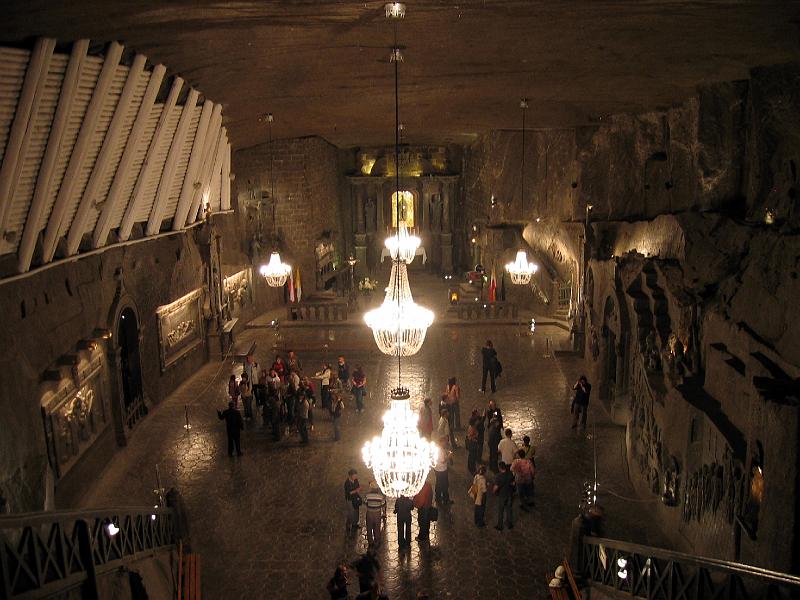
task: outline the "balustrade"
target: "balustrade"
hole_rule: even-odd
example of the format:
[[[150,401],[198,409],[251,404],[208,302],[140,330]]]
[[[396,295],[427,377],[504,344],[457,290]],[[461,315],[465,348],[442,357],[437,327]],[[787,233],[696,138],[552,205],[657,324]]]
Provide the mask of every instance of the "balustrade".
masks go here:
[[[160,549],[173,546],[177,543],[172,510],[164,508],[142,509],[127,509],[96,511],[61,511],[38,513],[22,513],[18,515],[0,517],[0,597],[7,599],[18,597],[45,597],[80,586],[84,587],[84,597],[96,597],[96,577],[103,573],[118,568],[127,562],[154,555]]]
[[[700,600],[710,598],[723,598],[727,600],[787,600],[800,597],[800,578],[790,575],[738,563],[689,555],[605,538],[585,537],[582,543],[582,568],[585,578],[593,585],[611,588],[632,597],[656,600]]]

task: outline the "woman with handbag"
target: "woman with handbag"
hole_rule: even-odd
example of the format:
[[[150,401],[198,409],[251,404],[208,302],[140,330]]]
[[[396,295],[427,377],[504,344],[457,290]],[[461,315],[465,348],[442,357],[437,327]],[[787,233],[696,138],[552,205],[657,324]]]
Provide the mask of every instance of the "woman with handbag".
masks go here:
[[[486,471],[485,466],[481,465],[478,469],[477,473],[474,477],[472,485],[469,490],[469,495],[474,499],[474,522],[477,527],[485,527],[485,520],[486,498],[487,484],[485,475]]]

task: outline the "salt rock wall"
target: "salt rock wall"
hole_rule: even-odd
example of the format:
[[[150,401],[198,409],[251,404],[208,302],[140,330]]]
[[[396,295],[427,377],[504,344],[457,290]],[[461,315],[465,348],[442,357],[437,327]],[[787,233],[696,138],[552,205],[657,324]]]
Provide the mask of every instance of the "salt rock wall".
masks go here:
[[[258,247],[250,250],[251,257],[259,253],[268,260],[272,247],[271,241],[273,232],[270,171],[270,160],[274,153],[274,186],[277,199],[276,224],[283,260],[300,267],[304,292],[308,292],[314,289],[314,245],[325,232],[330,232],[340,252],[344,251],[343,244],[341,214],[339,206],[340,186],[339,155],[335,147],[319,137],[274,140],[272,146],[265,144],[240,150],[234,153],[232,160],[240,212],[246,216],[246,229],[239,234],[247,240],[255,238],[261,221],[262,241]]]
[[[206,340],[162,371],[156,308],[175,301],[191,291],[208,286],[205,235],[199,226],[180,234],[108,249],[100,253],[55,265],[20,279],[0,285],[0,349],[0,442],[0,493],[9,511],[41,510],[47,502],[53,506],[47,486],[48,460],[39,393],[47,371],[52,369],[62,357],[74,354],[82,341],[96,339],[98,329],[111,331],[112,339],[101,342],[113,348],[118,327],[117,312],[123,303],[133,308],[138,318],[142,384],[148,403],[155,406],[206,361]],[[122,426],[112,422],[63,479],[56,482],[56,504],[64,496],[61,491],[77,492],[91,484],[91,478],[113,456]],[[237,270],[249,267],[242,260],[239,237],[231,236],[222,239],[223,254],[238,262]],[[235,214],[213,217],[223,232],[232,226]],[[119,389],[110,384],[110,406],[121,403]],[[260,311],[271,301],[256,291],[255,299]],[[207,293],[203,301],[203,317],[211,315]]]

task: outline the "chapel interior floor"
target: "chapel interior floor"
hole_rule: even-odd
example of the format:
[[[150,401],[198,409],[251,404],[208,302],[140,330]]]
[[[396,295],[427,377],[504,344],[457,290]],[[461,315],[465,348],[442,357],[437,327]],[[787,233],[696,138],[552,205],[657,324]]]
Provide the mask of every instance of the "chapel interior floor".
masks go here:
[[[163,485],[180,489],[189,513],[193,549],[202,555],[203,593],[207,598],[325,598],[325,585],[337,563],[351,560],[367,548],[363,530],[356,538],[345,535],[342,485],[349,467],[358,469],[362,484],[371,479],[359,452],[365,440],[379,433],[388,391],[397,383],[397,361],[378,353],[367,327],[320,327],[248,330],[257,342],[256,361],[271,364],[276,349],[297,348],[306,371],[315,371],[322,360],[345,354],[351,366],[362,364],[367,371],[369,392],[364,413],[356,414],[352,402],[347,402],[340,442],[334,442],[330,417],[318,408],[309,447],[301,447],[296,435],[275,444],[257,416],[243,431],[243,458],[228,458],[224,428],[215,411],[226,404],[227,381],[233,367],[230,361],[207,363],[153,410],[135,430],[127,447],[120,449],[80,502],[81,508],[154,504],[155,469],[158,464]],[[388,527],[379,555],[382,564],[381,579],[390,599],[412,599],[419,590],[427,590],[435,598],[473,598],[500,591],[504,599],[545,597],[545,577],[568,551],[570,523],[576,514],[584,484],[594,473],[593,449],[596,445],[600,500],[607,510],[607,536],[666,548],[666,541],[646,512],[649,500],[637,500],[627,476],[623,428],[613,425],[596,397],[590,408],[590,429],[595,437],[579,436],[570,427],[569,398],[580,367],[579,359],[568,356],[545,358],[544,338],[549,337],[560,347],[568,346],[568,333],[558,327],[542,326],[531,336],[524,326],[501,325],[457,326],[445,324],[432,327],[421,352],[402,362],[403,382],[411,391],[415,410],[426,395],[437,399],[449,376],[456,376],[463,387],[462,418],[466,420],[472,406],[484,406],[489,397],[477,392],[480,375],[480,347],[487,338],[493,339],[504,368],[495,397],[516,440],[529,433],[537,447],[536,508],[527,514],[515,509],[516,528],[500,532],[493,529],[496,505],[490,497],[485,530],[474,528],[465,450],[457,451],[449,482],[454,504],[440,511],[440,520],[432,526],[430,543],[399,552],[390,500]],[[415,298],[438,295],[440,284],[415,284]],[[188,434],[183,427],[187,405],[192,426]],[[351,589],[358,589],[354,574]]]

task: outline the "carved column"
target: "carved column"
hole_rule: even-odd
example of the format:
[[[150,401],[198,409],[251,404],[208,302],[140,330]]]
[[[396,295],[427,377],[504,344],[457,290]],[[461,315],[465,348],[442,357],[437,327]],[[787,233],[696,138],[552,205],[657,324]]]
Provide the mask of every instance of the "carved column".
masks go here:
[[[365,234],[365,206],[367,191],[366,186],[358,185],[355,187],[356,205],[355,209],[356,219],[356,234]]]
[[[452,234],[451,230],[452,224],[452,218],[451,214],[452,208],[452,181],[444,181],[442,188],[442,231],[440,239],[441,249],[441,270],[445,273],[451,273],[453,269],[453,257]]]
[[[369,219],[367,212],[371,207],[369,206],[368,189],[367,185],[358,185],[351,183],[354,187],[354,193],[356,201],[355,212],[355,220],[356,228],[354,234],[354,256],[357,262],[354,268],[354,277],[359,278],[365,276],[368,271],[367,258],[367,235]]]

